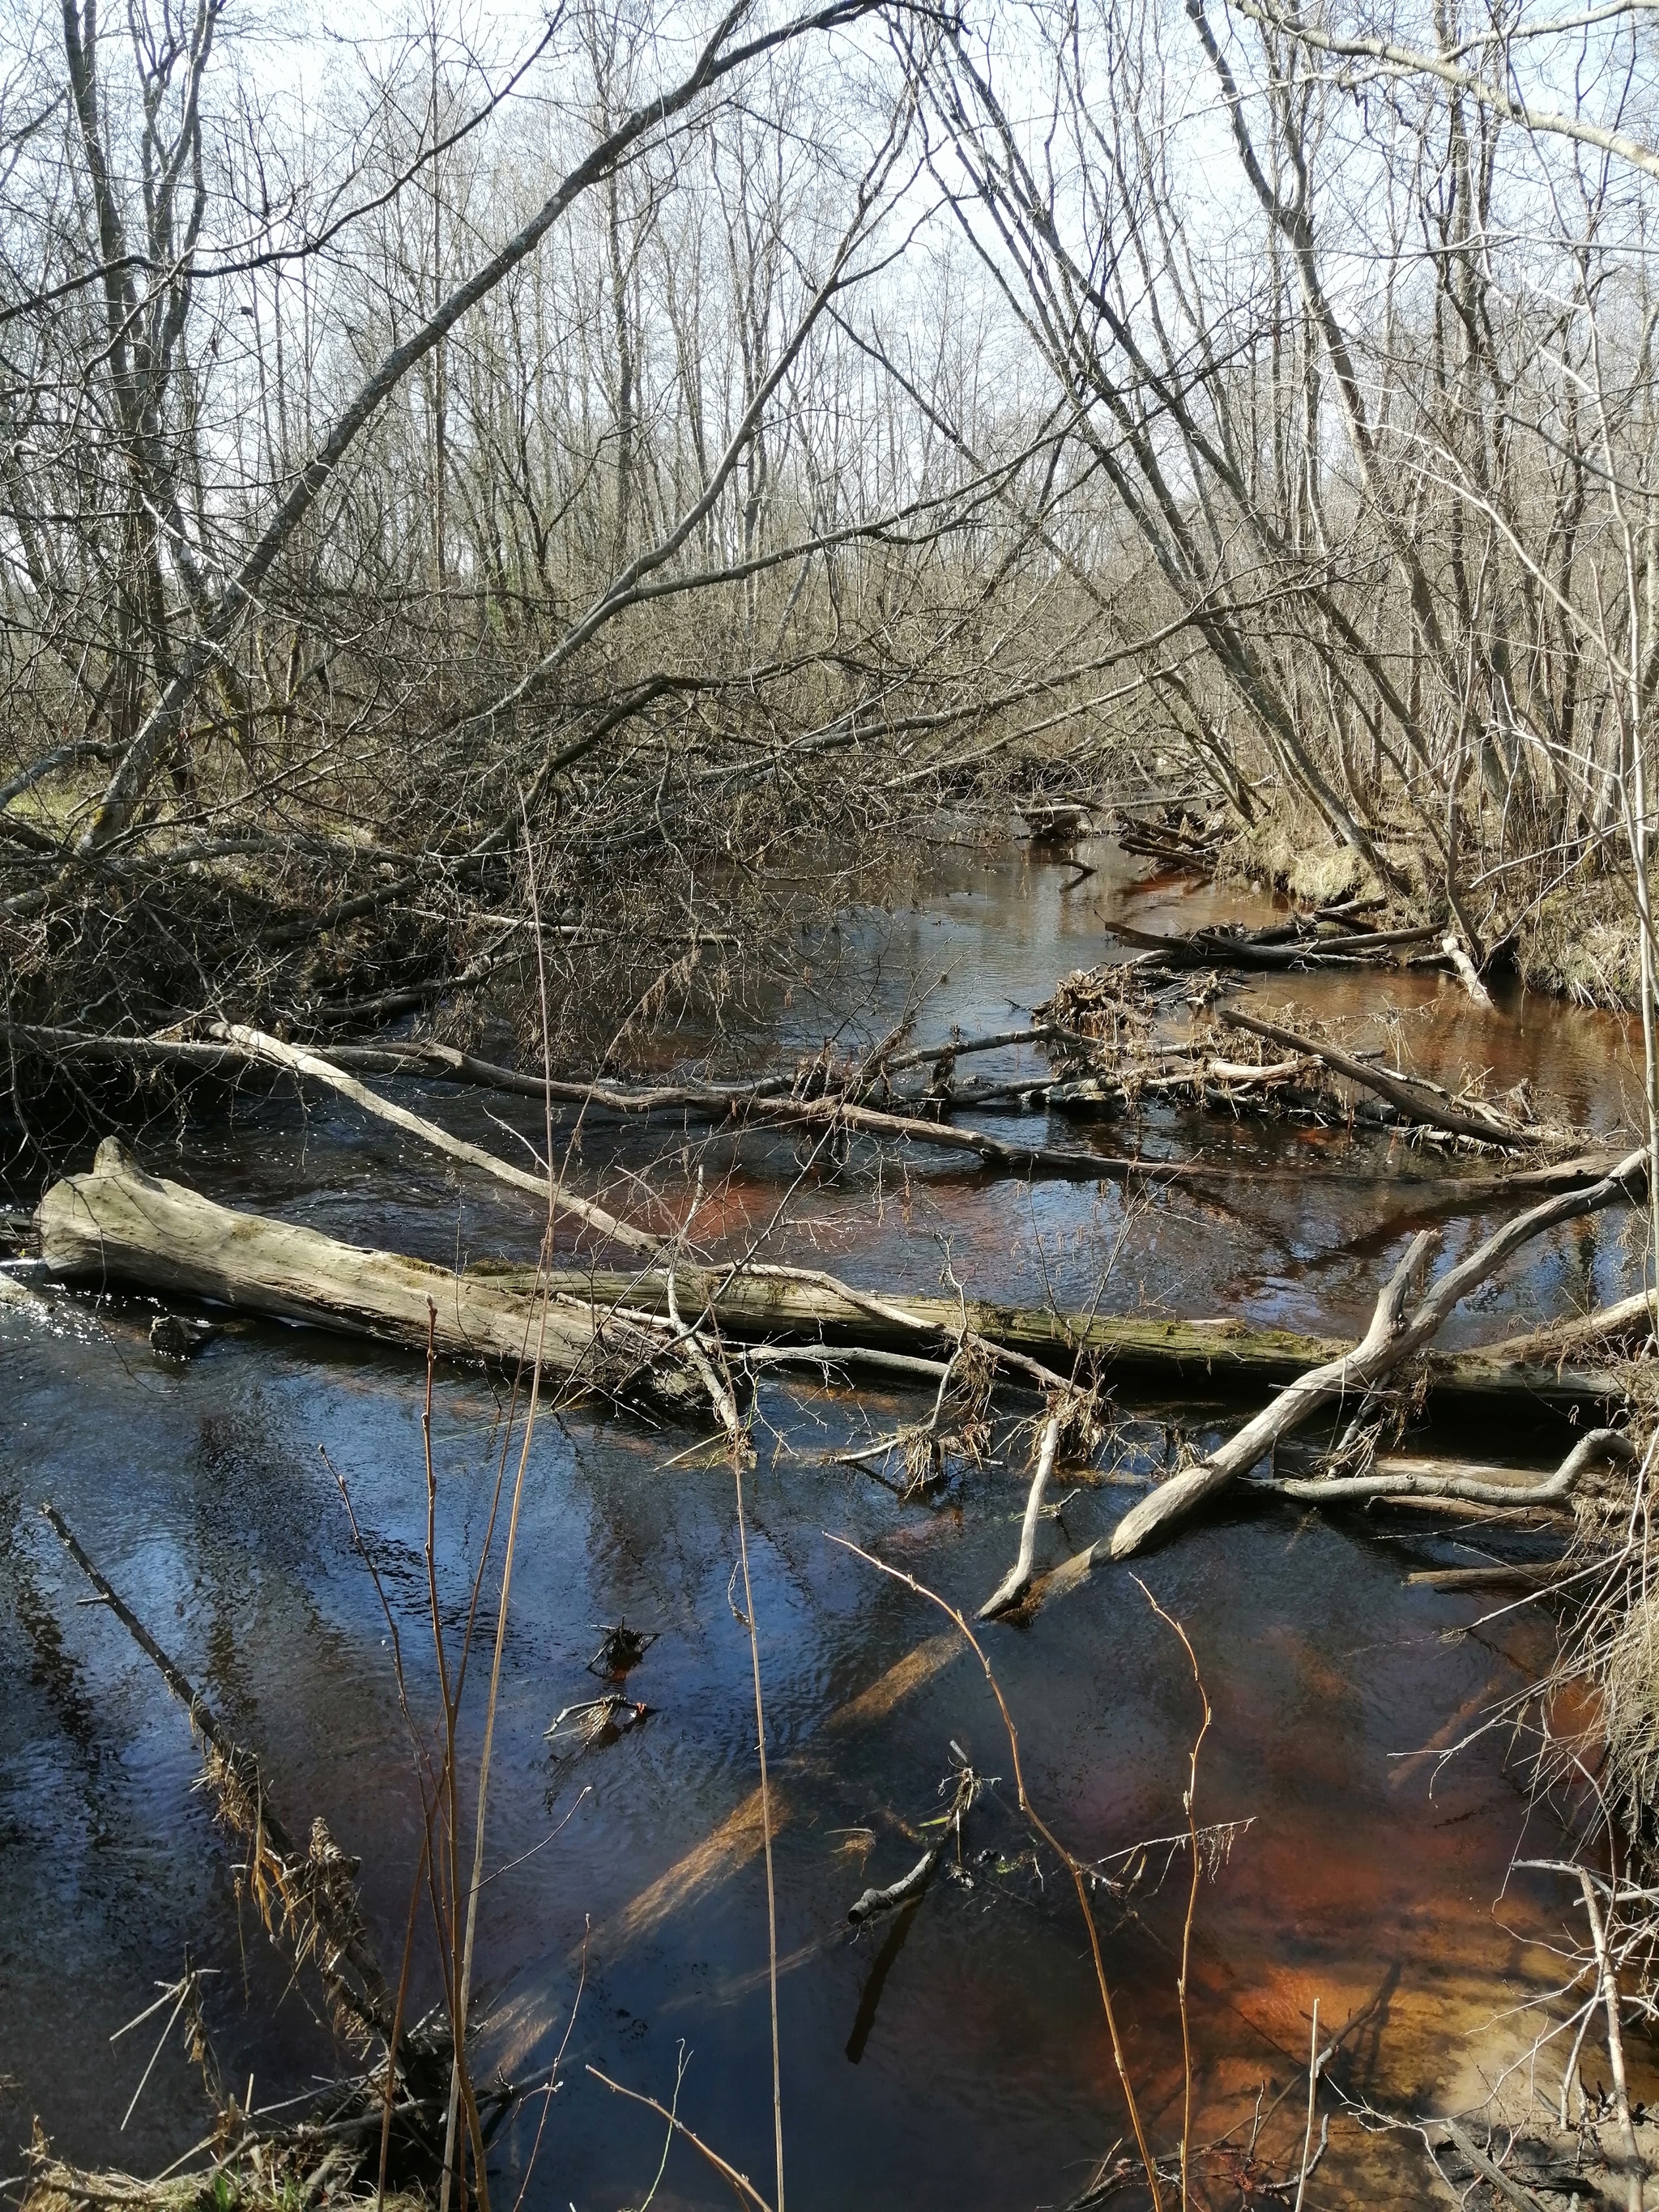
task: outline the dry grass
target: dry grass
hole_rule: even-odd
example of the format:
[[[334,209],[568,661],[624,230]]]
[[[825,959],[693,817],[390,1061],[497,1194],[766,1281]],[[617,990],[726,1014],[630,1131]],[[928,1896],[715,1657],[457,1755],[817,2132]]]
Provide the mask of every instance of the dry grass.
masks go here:
[[[319,2199],[325,2188],[331,2212],[351,2212],[351,2208],[377,2206],[375,2190],[331,2187],[325,2180],[308,2188],[306,2181],[251,2154],[171,2179],[148,2182],[118,2172],[77,2168],[52,2156],[44,2140],[37,2137],[21,2204],[22,2212],[105,2212],[105,2208],[121,2208],[121,2212],[304,2212]],[[427,2212],[428,2198],[408,2190],[385,2193],[383,2212]]]
[[[1360,855],[1334,841],[1326,827],[1287,800],[1247,829],[1240,829],[1223,847],[1218,873],[1222,877],[1285,892],[1311,906],[1331,905],[1361,895],[1376,895],[1380,889]]]
[[[1545,898],[1518,928],[1516,957],[1522,977],[1529,988],[1572,1000],[1580,1005],[1623,1010],[1638,1006],[1640,981],[1638,922],[1627,894],[1613,878],[1579,875]]]

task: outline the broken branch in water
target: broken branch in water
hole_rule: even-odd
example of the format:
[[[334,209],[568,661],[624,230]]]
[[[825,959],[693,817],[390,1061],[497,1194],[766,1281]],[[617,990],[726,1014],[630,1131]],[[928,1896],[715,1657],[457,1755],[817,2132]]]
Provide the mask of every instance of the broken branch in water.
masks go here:
[[[977,1619],[988,1620],[1017,1603],[1030,1585],[1035,1561],[1036,1540],[1044,1495],[1054,1468],[1061,1425],[1061,1415],[1051,1413],[1042,1427],[1036,1462],[1025,1509],[1018,1556],[1014,1565],[979,1610]]]
[[[1164,935],[1139,930],[1115,919],[1109,926],[1113,935],[1173,966],[1282,970],[1301,969],[1394,966],[1396,951],[1425,945],[1439,933],[1437,927],[1426,926],[1395,931],[1354,932],[1336,924],[1327,927],[1301,919],[1258,932],[1239,927],[1212,927],[1184,935]],[[1431,955],[1432,965],[1443,965],[1450,956]]]
[[[849,1923],[858,1926],[881,1912],[898,1908],[921,1897],[947,1845],[960,1841],[962,1826],[979,1792],[981,1780],[965,1764],[957,1772],[952,1805],[943,1820],[941,1833],[906,1875],[887,1887],[867,1887],[849,1908],[847,1917]]]
[[[1087,1886],[1091,1871],[1060,1843],[1030,1800],[1025,1787],[1017,1730],[1000,1685],[984,1650],[963,1613],[947,1600],[904,1571],[878,1559],[847,1538],[825,1532],[827,1540],[852,1553],[874,1570],[894,1579],[947,1614],[978,1660],[998,1707],[1008,1741],[1019,1809],[1070,1872],[1089,1936],[1097,1981],[1116,2068],[1149,2188],[1154,2212],[1163,2212],[1158,2166],[1151,2150],[1127,2064]]]
[[[1443,1276],[1408,1316],[1404,1310],[1407,1295],[1433,1243],[1426,1232],[1419,1232],[1385,1285],[1366,1336],[1352,1351],[1305,1374],[1200,1464],[1171,1479],[1132,1508],[1103,1548],[1114,1560],[1127,1557],[1254,1466],[1279,1438],[1299,1426],[1322,1405],[1352,1394],[1364,1397],[1415,1352],[1425,1347],[1461,1300],[1495,1273],[1516,1251],[1539,1234],[1609,1206],[1639,1202],[1646,1191],[1648,1154],[1644,1147],[1628,1155],[1612,1173],[1589,1188],[1552,1198],[1515,1218]]]
[[[1257,1036],[1283,1049],[1320,1060],[1351,1081],[1375,1092],[1407,1114],[1413,1121],[1486,1144],[1517,1147],[1540,1141],[1553,1133],[1534,1125],[1520,1126],[1481,1106],[1463,1110],[1435,1098],[1425,1087],[1347,1054],[1322,1040],[1238,1011],[1223,1008],[1215,1017],[1222,1028]]]
[[[663,1249],[664,1239],[633,1226],[593,1202],[578,1197],[544,1176],[522,1170],[402,1107],[381,1098],[319,1054],[286,1044],[256,1030],[228,1024],[214,1025],[214,1034],[246,1049],[252,1057],[294,1073],[324,1082],[372,1115],[414,1136],[428,1146],[471,1165],[558,1210],[571,1213],[609,1240],[653,1255]]]
[[[1469,1474],[1379,1470],[1362,1476],[1315,1478],[1261,1478],[1251,1483],[1251,1487],[1301,1501],[1325,1504],[1429,1498],[1504,1507],[1532,1507],[1567,1503],[1582,1474],[1598,1462],[1633,1466],[1641,1456],[1626,1435],[1611,1428],[1599,1428],[1585,1435],[1553,1474],[1534,1482],[1499,1482]]]

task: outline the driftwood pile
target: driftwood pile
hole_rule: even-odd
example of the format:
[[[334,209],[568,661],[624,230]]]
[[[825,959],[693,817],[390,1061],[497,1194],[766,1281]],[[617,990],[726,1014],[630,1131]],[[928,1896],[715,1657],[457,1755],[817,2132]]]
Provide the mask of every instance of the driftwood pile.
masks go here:
[[[1296,1029],[1219,1005],[1220,985],[1213,972],[1182,978],[1161,962],[1081,970],[1066,978],[1036,1013],[1048,1028],[1044,1048],[1056,1078],[1041,1091],[1050,1111],[1080,1120],[1119,1118],[1150,1104],[1182,1104],[1340,1126],[1356,1122],[1548,1158],[1582,1147],[1583,1133],[1539,1121],[1523,1089],[1492,1100],[1468,1088],[1456,1095],[1420,1076],[1387,1068],[1380,1053],[1352,1054],[1306,1026]],[[1166,1018],[1184,1006],[1191,1016],[1183,1034],[1172,1033]]]

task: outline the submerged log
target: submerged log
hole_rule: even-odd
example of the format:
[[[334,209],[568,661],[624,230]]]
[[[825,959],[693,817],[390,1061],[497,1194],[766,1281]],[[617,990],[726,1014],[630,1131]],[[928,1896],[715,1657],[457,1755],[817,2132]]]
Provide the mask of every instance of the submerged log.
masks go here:
[[[302,1226],[225,1207],[177,1184],[143,1174],[112,1139],[100,1147],[93,1171],[52,1185],[36,1215],[47,1271],[64,1281],[179,1293],[281,1318],[424,1348],[431,1304],[438,1347],[447,1357],[514,1362],[532,1356],[547,1297],[544,1364],[597,1390],[654,1400],[702,1424],[708,1396],[683,1360],[670,1320],[666,1270],[476,1268],[461,1273],[402,1255],[349,1246]],[[914,1352],[925,1345],[955,1346],[966,1330],[1002,1348],[1048,1384],[1059,1370],[1097,1366],[1115,1377],[1218,1398],[1291,1382],[1311,1367],[1344,1356],[1341,1344],[1237,1321],[1078,1315],[937,1297],[867,1293],[815,1270],[750,1266],[740,1270],[680,1266],[676,1296],[688,1314],[710,1311],[723,1334],[736,1343],[817,1345],[851,1366],[863,1352]],[[1430,1359],[1434,1389],[1448,1401],[1564,1408],[1609,1402],[1621,1389],[1615,1370],[1475,1352]]]

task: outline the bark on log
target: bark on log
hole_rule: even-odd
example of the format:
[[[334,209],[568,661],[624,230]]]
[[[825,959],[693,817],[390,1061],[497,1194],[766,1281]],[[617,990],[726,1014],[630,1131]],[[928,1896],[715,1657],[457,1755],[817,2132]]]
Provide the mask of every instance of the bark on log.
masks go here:
[[[705,1396],[674,1352],[665,1273],[586,1268],[478,1267],[462,1273],[393,1254],[363,1250],[297,1225],[223,1207],[180,1186],[142,1174],[112,1139],[100,1146],[93,1173],[64,1179],[48,1190],[35,1216],[46,1268],[61,1280],[182,1293],[283,1318],[424,1347],[429,1297],[437,1307],[439,1348],[448,1357],[516,1361],[534,1341],[540,1288],[551,1297],[544,1358],[550,1368],[629,1395],[636,1386],[700,1419]],[[1080,1364],[1097,1363],[1114,1376],[1218,1398],[1291,1382],[1311,1366],[1347,1356],[1340,1343],[1237,1322],[1059,1313],[925,1295],[880,1296],[812,1269],[752,1266],[741,1270],[680,1266],[677,1292],[689,1311],[711,1310],[723,1334],[738,1343],[805,1345],[854,1365],[866,1351],[892,1354],[957,1344],[963,1329],[1001,1348],[1045,1388]],[[1609,1402],[1622,1388],[1616,1370],[1504,1358],[1475,1352],[1431,1360],[1434,1389],[1449,1401],[1535,1411],[1541,1403],[1565,1408]]]
[[[943,1838],[928,1847],[909,1872],[885,1888],[867,1887],[849,1908],[846,1917],[850,1924],[858,1925],[884,1911],[893,1910],[918,1899],[927,1887],[945,1846],[946,1839]]]
[[[416,1346],[426,1344],[431,1309],[437,1349],[448,1356],[510,1362],[532,1359],[541,1324],[532,1276],[509,1285],[398,1255],[347,1245],[303,1226],[225,1208],[175,1183],[142,1173],[113,1138],[99,1146],[92,1174],[60,1181],[47,1191],[36,1214],[43,1256],[56,1276],[84,1282],[125,1283],[216,1301],[242,1310]],[[702,1412],[704,1393],[675,1346],[672,1328],[566,1302],[550,1285],[543,1366],[609,1395],[654,1400],[681,1416]]]
[[[1656,1292],[1645,1290],[1583,1316],[1552,1324],[1491,1346],[1492,1356],[1516,1358],[1534,1364],[1565,1359],[1622,1342],[1633,1351],[1654,1332],[1656,1319]]]
[[[1554,1585],[1559,1577],[1559,1566],[1509,1562],[1493,1561],[1481,1565],[1420,1570],[1407,1574],[1407,1585],[1455,1591],[1468,1589],[1510,1589],[1544,1591]]]
[[[1632,1152],[1608,1177],[1589,1188],[1548,1200],[1513,1219],[1443,1275],[1407,1318],[1404,1300],[1431,1240],[1419,1231],[1380,1297],[1370,1331],[1355,1350],[1304,1375],[1205,1462],[1161,1486],[1130,1511],[1112,1534],[1108,1547],[1114,1560],[1129,1556],[1238,1476],[1249,1472],[1279,1438],[1302,1425],[1320,1406],[1351,1394],[1361,1397],[1413,1353],[1425,1347],[1460,1301],[1500,1267],[1516,1250],[1546,1231],[1613,1205],[1639,1202],[1646,1192],[1647,1149]]]

